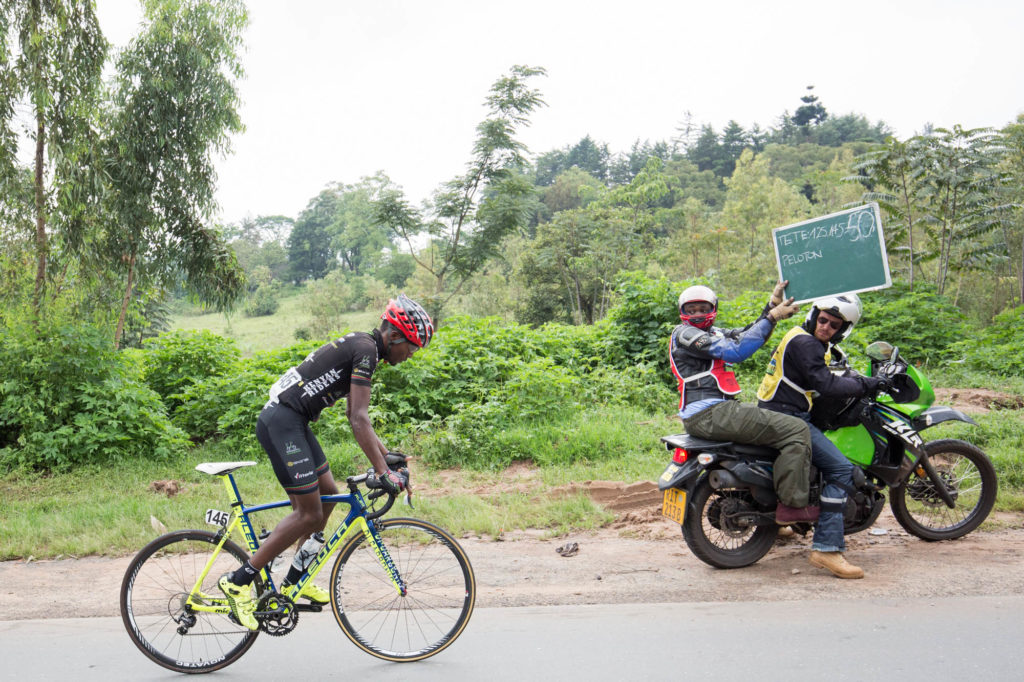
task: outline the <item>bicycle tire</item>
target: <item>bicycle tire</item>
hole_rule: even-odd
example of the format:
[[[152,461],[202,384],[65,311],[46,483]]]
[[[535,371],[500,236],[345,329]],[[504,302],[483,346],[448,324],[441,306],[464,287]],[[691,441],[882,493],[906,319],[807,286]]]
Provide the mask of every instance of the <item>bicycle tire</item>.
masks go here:
[[[226,615],[195,611],[186,608],[185,598],[199,577],[219,539],[214,532],[199,530],[182,530],[158,537],[139,551],[127,568],[120,590],[120,608],[123,622],[133,643],[151,660],[167,669],[183,673],[205,673],[221,669],[239,659],[254,643],[259,631],[251,631],[235,622]],[[220,576],[235,569],[250,557],[248,553],[232,541],[227,540],[201,587],[205,594],[223,596],[216,584]],[[183,635],[178,631],[182,615],[196,619]],[[258,594],[263,591],[262,580],[257,578],[255,585]]]
[[[401,596],[382,566],[371,544],[362,533],[346,543],[332,569],[330,580],[332,610],[341,629],[357,647],[376,657],[393,662],[413,662],[435,655],[450,646],[463,631],[473,611],[476,594],[475,576],[466,554],[453,537],[439,527],[421,520],[408,518],[394,518],[374,522],[407,589]]]

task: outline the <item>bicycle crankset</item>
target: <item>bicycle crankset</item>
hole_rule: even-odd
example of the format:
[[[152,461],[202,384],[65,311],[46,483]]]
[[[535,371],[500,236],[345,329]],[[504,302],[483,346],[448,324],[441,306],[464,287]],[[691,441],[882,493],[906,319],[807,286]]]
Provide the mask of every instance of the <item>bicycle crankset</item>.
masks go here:
[[[260,598],[254,615],[259,622],[261,630],[272,636],[283,636],[294,630],[298,620],[298,612],[296,606],[290,598],[278,592],[271,592]]]

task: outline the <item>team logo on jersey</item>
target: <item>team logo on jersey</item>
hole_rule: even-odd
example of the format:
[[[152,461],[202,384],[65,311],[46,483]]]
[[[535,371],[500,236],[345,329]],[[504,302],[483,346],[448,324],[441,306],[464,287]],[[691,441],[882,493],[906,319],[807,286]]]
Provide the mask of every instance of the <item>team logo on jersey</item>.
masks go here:
[[[340,379],[342,375],[337,369],[330,369],[318,378],[308,381],[303,387],[303,395],[307,397],[312,397],[328,389],[329,386]]]
[[[302,452],[301,449],[292,442],[288,442],[285,447],[285,454],[288,455],[300,454]]]

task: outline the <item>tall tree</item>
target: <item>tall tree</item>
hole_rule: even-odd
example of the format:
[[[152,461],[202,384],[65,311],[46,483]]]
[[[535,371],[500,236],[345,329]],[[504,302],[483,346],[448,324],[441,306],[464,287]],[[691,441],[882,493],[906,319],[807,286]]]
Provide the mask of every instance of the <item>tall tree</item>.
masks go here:
[[[748,237],[749,245],[738,272],[743,286],[756,286],[758,282],[771,277],[772,264],[771,229],[792,223],[807,216],[809,202],[788,184],[770,175],[767,160],[762,156],[757,157],[749,150],[745,150],[738,161],[732,177],[726,180],[728,190],[723,212],[724,223]]]
[[[890,244],[890,250],[906,253],[909,286],[914,291],[915,270],[919,264],[915,243],[915,225],[922,217],[923,210],[920,205],[923,182],[923,169],[920,164],[921,152],[921,142],[918,137],[902,143],[895,138],[890,138],[883,147],[858,157],[855,167],[856,174],[847,178],[872,188],[862,194],[863,201],[875,201],[886,211],[887,217],[896,219],[886,222],[886,239]],[[893,247],[902,239],[906,239],[906,246]]]
[[[924,167],[924,182],[922,193],[928,212],[924,220],[932,240],[932,248],[927,257],[937,258],[936,283],[939,295],[944,293],[951,270],[963,271],[987,268],[994,257],[1005,256],[1006,244],[987,238],[992,233],[1000,234],[1002,223],[1008,216],[999,208],[997,189],[1001,181],[997,165],[999,152],[997,136],[988,128],[966,129],[958,125],[951,129],[937,128],[934,135],[923,139],[923,152],[920,162]]]
[[[820,103],[817,96],[813,94],[814,84],[807,86],[807,94],[800,98],[803,104],[795,110],[793,117],[793,123],[806,130],[809,127],[819,124],[827,119],[828,115],[827,111],[824,106]]]
[[[343,186],[336,202],[334,220],[328,230],[331,235],[331,249],[345,269],[357,275],[370,271],[383,261],[385,254],[393,245],[390,230],[375,220],[374,203],[386,191],[395,189],[394,183],[382,171],[372,176],[364,177],[357,184]]]
[[[213,155],[229,151],[229,134],[243,130],[237,110],[239,102],[235,81],[243,75],[238,55],[248,15],[240,0],[145,0],[145,28],[118,57],[116,86],[107,146],[108,165],[113,191],[110,201],[110,227],[102,239],[107,264],[117,268],[124,276],[124,294],[114,340],[119,345],[127,307],[137,286],[168,287],[181,278],[200,299],[221,308],[229,307],[244,290],[244,279],[233,254],[220,233],[209,224],[213,209],[216,178]]]
[[[339,195],[341,191],[338,184],[333,184],[311,199],[300,214],[288,238],[288,249],[291,278],[297,282],[320,279],[326,275],[335,261],[335,255],[331,245],[330,229],[336,218]]]
[[[57,223],[72,230],[84,222],[86,213],[96,198],[96,128],[102,65],[106,56],[107,44],[101,34],[92,1],[58,0],[7,0],[0,5],[0,182],[3,201],[18,200],[19,174],[15,168],[16,133],[13,129],[16,105],[27,99],[33,123],[28,136],[34,141],[33,180],[33,200],[36,269],[33,300],[36,311],[42,305],[47,281],[47,267],[51,251],[49,235]]]
[[[1001,132],[1004,145],[1006,149],[1005,163],[1009,176],[1005,187],[1011,201],[1015,203],[1015,222],[1006,224],[1006,243],[1011,248],[1018,248],[1017,257],[1012,262],[1016,264],[1017,300],[1020,304],[1024,304],[1024,211],[1020,210],[1024,202],[1024,113],[1017,117],[1016,121],[1004,127]],[[1011,232],[1015,233],[1015,238],[1011,236]]]
[[[377,203],[377,220],[395,230],[414,253],[412,239],[426,231],[436,248],[429,250],[436,258],[417,258],[417,263],[434,278],[434,292],[430,302],[437,315],[445,305],[498,249],[502,237],[525,225],[534,199],[534,188],[519,171],[526,166],[525,146],[515,138],[519,128],[529,125],[530,114],[544,103],[539,91],[529,86],[529,79],[547,73],[542,68],[517,65],[493,84],[486,100],[490,115],[477,126],[477,135],[467,172],[446,183],[434,195],[425,219],[412,209],[399,190],[390,190]]]

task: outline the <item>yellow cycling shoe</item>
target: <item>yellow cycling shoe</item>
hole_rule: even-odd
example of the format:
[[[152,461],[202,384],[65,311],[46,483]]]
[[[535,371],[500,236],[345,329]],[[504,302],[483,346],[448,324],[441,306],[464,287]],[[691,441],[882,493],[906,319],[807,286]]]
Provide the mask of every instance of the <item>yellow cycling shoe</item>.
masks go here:
[[[225,574],[218,580],[218,586],[224,594],[231,609],[231,613],[240,624],[253,632],[259,628],[259,624],[254,615],[256,603],[251,597],[251,586],[239,586],[230,581],[230,574]]]
[[[311,603],[324,605],[330,603],[330,592],[318,586],[310,579],[305,584],[299,594],[293,596],[292,599],[304,598],[308,599]]]

